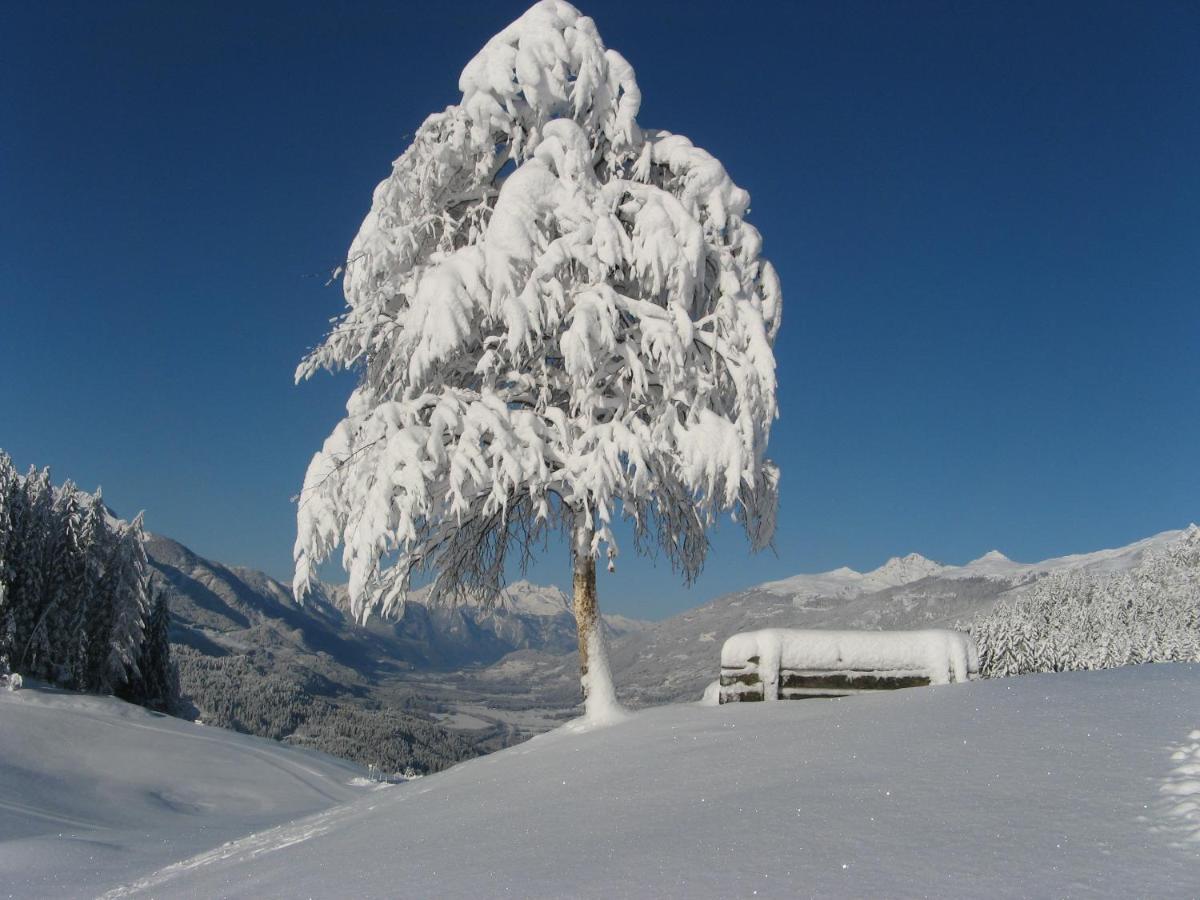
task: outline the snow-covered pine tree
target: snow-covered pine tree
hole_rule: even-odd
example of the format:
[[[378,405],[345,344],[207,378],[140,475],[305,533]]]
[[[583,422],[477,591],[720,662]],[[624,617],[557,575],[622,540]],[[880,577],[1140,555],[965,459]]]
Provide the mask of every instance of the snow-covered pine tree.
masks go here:
[[[40,612],[22,671],[38,678],[63,684],[71,684],[74,680],[72,649],[74,630],[84,598],[82,591],[82,574],[85,564],[84,551],[80,542],[82,521],[81,494],[73,483],[69,481],[53,492],[53,501],[45,527],[46,543]]]
[[[110,586],[113,608],[106,658],[102,669],[100,686],[102,690],[113,691],[130,679],[140,677],[138,662],[150,608],[148,564],[145,553],[143,519],[140,513],[130,522],[122,522],[118,525],[111,566],[106,576]]]
[[[9,562],[11,550],[10,539],[13,527],[13,518],[11,508],[12,493],[16,487],[18,476],[9,456],[0,450],[0,675],[6,675],[10,670],[12,648],[11,644],[15,630],[15,615],[8,586],[12,577],[12,567]]]
[[[169,714],[175,711],[179,698],[179,686],[177,670],[171,656],[169,638],[170,614],[165,595],[154,590],[151,602],[151,612],[145,627],[144,637],[138,655],[137,666],[131,673],[130,680],[119,694],[124,698],[152,709]]]
[[[75,611],[77,616],[70,626],[71,644],[69,651],[71,678],[68,686],[84,690],[94,689],[91,679],[89,651],[93,620],[103,615],[107,622],[107,613],[101,614],[101,606],[109,601],[102,588],[111,539],[108,515],[101,490],[97,489],[94,493],[85,495],[80,523],[79,546],[82,560],[75,573],[78,579],[76,587],[78,598]]]
[[[434,599],[448,599],[467,589],[494,598],[512,551],[524,561],[548,531],[562,529],[572,549],[583,688],[590,708],[611,697],[595,603],[595,558],[618,554],[612,524],[622,514],[634,522],[639,550],[654,540],[688,581],[700,571],[707,549],[706,529],[725,511],[742,522],[756,550],[773,534],[778,472],[764,455],[776,408],[773,342],[780,324],[781,292],[774,268],[762,257],[760,233],[745,221],[750,196],[733,183],[718,160],[680,135],[638,127],[641,94],[631,64],[603,44],[592,20],[564,1],[545,0],[491,39],[460,75],[462,101],[426,119],[381,185],[347,257],[343,283],[348,309],[296,372],[300,380],[323,368],[356,368],[362,373],[343,418],[309,466],[299,504],[295,586],[303,597],[321,561],[341,544],[355,614],[398,608],[418,571],[432,572]]]
[[[109,526],[105,510],[101,504],[101,515],[105,516],[104,527],[99,529],[89,547],[89,556],[95,568],[96,577],[90,598],[83,645],[86,651],[84,667],[84,689],[89,691],[108,692],[113,688],[108,680],[108,662],[117,602],[115,564],[117,556],[117,534]]]
[[[1059,572],[1046,577],[1015,597],[1001,603],[968,625],[979,648],[981,673],[989,677],[1056,671],[1100,669],[1147,662],[1200,661],[1200,527],[1192,525],[1167,547],[1149,552],[1131,571],[1113,573]]]
[[[50,544],[53,527],[54,494],[48,467],[39,471],[32,467],[22,480],[22,487],[14,509],[16,517],[12,540],[15,564],[14,578],[9,587],[14,597],[15,628],[13,654],[14,668],[23,672],[31,653],[37,655],[46,650],[48,636],[45,629],[44,614],[46,610]]]
[[[109,515],[99,491],[87,495],[70,482],[54,490],[48,470],[31,469],[24,477],[16,472],[9,457],[0,450],[0,671],[10,669],[72,688],[112,693],[137,674],[141,660],[150,654],[158,681],[168,680],[162,665],[169,665],[169,647],[145,647],[146,623],[151,610],[148,571],[141,515],[129,524]]]

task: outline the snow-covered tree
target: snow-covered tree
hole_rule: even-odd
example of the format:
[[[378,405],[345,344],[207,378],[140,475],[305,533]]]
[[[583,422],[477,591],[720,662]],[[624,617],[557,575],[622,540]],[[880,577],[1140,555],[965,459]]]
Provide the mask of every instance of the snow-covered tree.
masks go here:
[[[35,657],[45,653],[48,639],[45,620],[50,569],[49,552],[53,530],[54,493],[48,469],[37,470],[31,467],[21,482],[15,497],[13,509],[14,527],[10,537],[10,545],[13,561],[13,579],[9,586],[15,615],[14,644],[12,649],[13,667],[23,672],[32,652]]]
[[[110,693],[126,686],[131,678],[140,678],[141,660],[150,659],[161,670],[164,647],[146,647],[147,641],[162,635],[146,626],[151,613],[150,586],[141,515],[129,524],[110,515],[99,492],[86,494],[69,481],[55,490],[48,470],[31,469],[24,477],[16,472],[9,457],[0,450],[0,670],[10,669],[72,688]],[[154,624],[161,632],[166,622]]]
[[[89,663],[92,632],[92,623],[97,619],[107,620],[106,608],[110,600],[103,588],[111,537],[111,525],[100,489],[94,493],[82,495],[78,542],[82,557],[73,570],[73,589],[77,598],[71,619],[65,629],[70,645],[66,652],[69,663],[69,679],[64,683],[76,689],[86,689],[92,682]]]
[[[127,700],[166,713],[173,713],[179,704],[179,681],[176,667],[171,655],[169,639],[170,614],[165,595],[158,593],[151,600],[151,612],[145,628],[145,635],[138,653],[137,664],[130,672],[129,679],[118,694]]]
[[[110,545],[110,555],[100,589],[102,594],[108,598],[107,635],[98,654],[93,655],[93,682],[106,692],[115,690],[130,678],[139,676],[137,669],[140,648],[145,634],[146,621],[151,611],[150,607],[148,566],[145,553],[142,517],[140,513],[132,522],[119,522]]]
[[[982,675],[994,677],[1039,672],[1100,669],[1138,663],[1178,661],[1200,662],[1200,527],[1193,525],[1166,548],[1150,553],[1130,571],[1109,574],[1072,571],[1052,574],[968,625],[979,648]]]
[[[84,495],[69,481],[53,492],[53,503],[42,528],[45,543],[44,558],[44,573],[38,616],[32,639],[22,661],[22,671],[36,677],[64,684],[75,682],[74,643],[71,639],[87,599],[86,589],[82,583],[86,562],[87,548],[82,544],[83,505]]]
[[[756,550],[773,534],[778,472],[764,455],[776,409],[773,342],[780,324],[781,292],[775,270],[761,255],[761,234],[745,220],[750,196],[734,184],[719,161],[681,136],[638,126],[641,95],[631,64],[603,44],[592,20],[564,1],[545,0],[491,39],[460,75],[461,102],[427,118],[379,187],[343,268],[347,309],[296,372],[300,380],[320,369],[356,368],[361,375],[342,420],[310,463],[299,502],[295,585],[303,597],[320,563],[342,544],[352,606],[357,615],[398,609],[418,572],[432,573],[434,599],[452,599],[465,589],[494,597],[512,552],[524,561],[548,531],[565,532],[574,557],[575,604],[585,696],[612,691],[607,677],[588,678],[603,651],[595,602],[595,559],[618,555],[613,523],[621,514],[633,521],[639,549],[654,541],[690,581],[700,570],[708,548],[706,529],[725,511],[743,523]]]
[[[13,640],[15,635],[15,610],[9,586],[13,577],[13,567],[10,562],[13,549],[11,536],[14,528],[14,517],[13,502],[19,477],[8,455],[0,451],[0,675],[6,674],[10,667]]]

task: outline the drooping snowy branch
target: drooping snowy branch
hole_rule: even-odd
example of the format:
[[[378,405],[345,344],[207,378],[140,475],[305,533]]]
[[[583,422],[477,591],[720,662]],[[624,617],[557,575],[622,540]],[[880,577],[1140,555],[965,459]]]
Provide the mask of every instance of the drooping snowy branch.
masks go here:
[[[708,546],[703,532],[725,511],[734,511],[758,549],[773,533],[778,471],[763,455],[776,412],[773,343],[780,324],[781,290],[774,269],[761,255],[762,237],[745,219],[750,200],[712,156],[680,136],[637,126],[640,92],[630,63],[602,44],[593,22],[566,3],[546,0],[494,37],[462,72],[462,102],[428,118],[384,181],[350,250],[344,281],[348,309],[296,374],[304,379],[320,368],[357,368],[362,374],[342,420],[309,465],[298,513],[295,586],[301,595],[321,562],[341,544],[354,610],[401,601],[415,570],[437,568],[437,594],[466,583],[486,591],[498,589],[507,551],[569,521],[568,510],[586,510],[595,524],[591,553],[616,557],[612,523],[623,511],[691,578],[700,570]],[[491,551],[471,554],[467,539]]]

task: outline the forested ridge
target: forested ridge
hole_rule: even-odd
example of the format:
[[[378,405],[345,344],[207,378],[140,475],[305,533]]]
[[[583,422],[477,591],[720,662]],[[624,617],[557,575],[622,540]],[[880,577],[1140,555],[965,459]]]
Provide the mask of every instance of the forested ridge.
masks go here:
[[[377,701],[323,695],[336,686],[298,665],[264,651],[211,657],[184,645],[174,647],[185,693],[204,723],[309,747],[390,773],[411,769],[420,774],[437,771],[479,754],[470,742],[408,706],[388,707]]]
[[[967,626],[979,646],[982,675],[991,677],[1047,672],[1103,669],[1151,662],[1200,662],[1200,528],[1192,524],[1175,542],[1147,554],[1134,569],[1115,572],[1064,571],[1038,581],[1031,589],[1001,603]]]

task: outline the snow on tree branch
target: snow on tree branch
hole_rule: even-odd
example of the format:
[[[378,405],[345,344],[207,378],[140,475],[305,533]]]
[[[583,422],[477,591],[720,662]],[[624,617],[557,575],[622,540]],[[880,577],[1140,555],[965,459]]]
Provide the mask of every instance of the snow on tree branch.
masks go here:
[[[653,531],[666,554],[690,578],[699,572],[708,546],[703,532],[726,510],[743,522],[756,549],[773,533],[778,473],[764,454],[776,410],[773,343],[780,324],[781,289],[757,230],[744,219],[750,200],[715,158],[683,137],[637,126],[641,95],[630,63],[602,43],[593,22],[567,3],[545,0],[489,41],[461,73],[462,102],[428,118],[379,187],[349,255],[343,281],[348,309],[296,372],[300,380],[320,369],[357,368],[362,375],[341,421],[311,462],[301,496],[295,553],[297,594],[303,595],[319,563],[341,545],[356,614],[401,602],[414,572],[437,568],[439,593],[467,584],[488,592],[498,589],[508,549],[569,521],[568,510],[584,509],[595,521],[592,555],[617,555],[611,523],[621,512],[634,518],[640,539]],[[493,553],[471,554],[464,537],[493,547]]]

